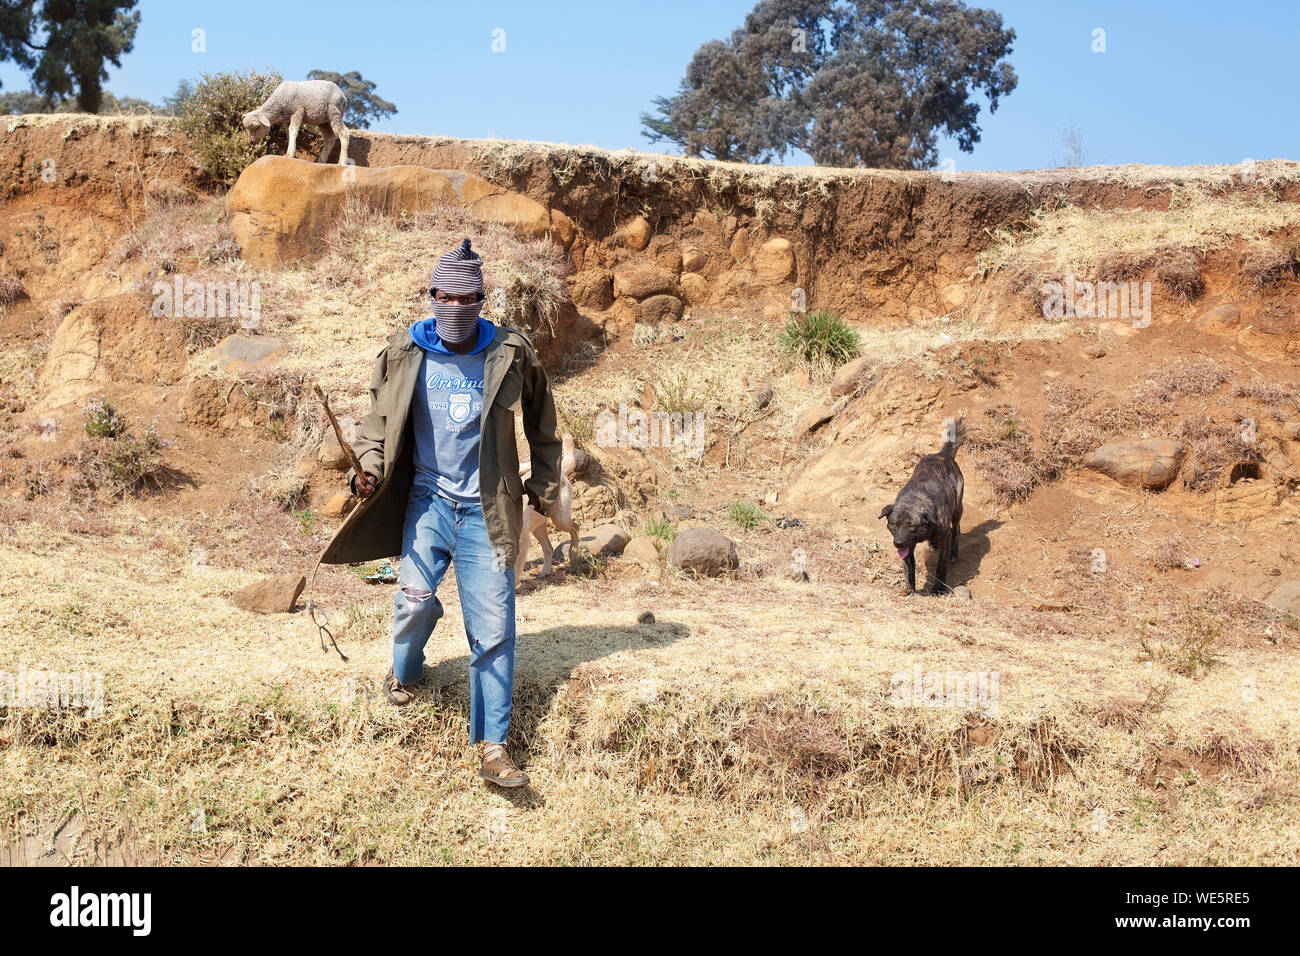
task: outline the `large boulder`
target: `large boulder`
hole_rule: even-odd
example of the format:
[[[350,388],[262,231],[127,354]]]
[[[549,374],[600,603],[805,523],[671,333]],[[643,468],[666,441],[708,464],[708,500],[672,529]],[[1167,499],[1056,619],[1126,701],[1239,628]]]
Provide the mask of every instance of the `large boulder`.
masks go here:
[[[702,574],[715,575],[740,566],[735,542],[722,533],[704,526],[689,527],[676,536],[670,546],[668,560],[672,566],[682,570]]]
[[[752,268],[760,283],[771,286],[786,282],[793,276],[795,269],[795,259],[791,242],[781,237],[772,237],[765,242],[753,253]]]
[[[675,322],[683,316],[683,304],[681,300],[671,295],[660,294],[651,296],[640,303],[639,310],[640,322],[648,324],[658,324],[666,322]]]
[[[456,170],[434,170],[418,166],[401,165],[375,168],[312,163],[282,156],[264,156],[245,169],[226,198],[232,227],[244,259],[267,267],[309,260],[320,253],[324,235],[340,213],[349,195],[356,195],[391,214],[417,211],[439,201],[462,202],[482,219],[512,227],[518,234],[532,238],[549,236],[567,248],[574,238],[574,224],[563,213],[549,210],[527,196],[498,187],[475,175]]]
[[[1162,490],[1173,482],[1186,455],[1186,449],[1182,442],[1174,439],[1148,439],[1143,440],[1115,442],[1102,446],[1085,457],[1083,464],[1125,485],[1151,490]]]
[[[676,285],[671,273],[659,266],[649,262],[632,260],[620,264],[613,272],[613,292],[615,297],[627,296],[637,300],[641,300],[657,294],[667,294],[672,295],[676,293]]]
[[[572,299],[578,305],[602,311],[609,308],[614,302],[612,276],[607,270],[595,269],[578,273],[568,280]]]

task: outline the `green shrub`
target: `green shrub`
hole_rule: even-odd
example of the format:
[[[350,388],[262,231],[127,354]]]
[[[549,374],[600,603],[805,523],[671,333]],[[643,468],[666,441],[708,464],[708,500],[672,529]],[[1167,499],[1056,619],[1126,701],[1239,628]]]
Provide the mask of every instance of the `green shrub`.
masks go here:
[[[829,311],[821,310],[815,312],[791,314],[780,337],[780,342],[785,351],[796,355],[813,366],[828,369],[833,369],[848,362],[859,354],[861,346],[859,334],[854,330],[839,316]]]
[[[160,487],[167,469],[161,452],[175,445],[174,441],[162,438],[156,431],[156,426],[151,423],[146,430],[138,435],[128,432],[124,432],[110,440],[104,456],[104,462],[117,493],[135,492],[149,485]]]
[[[84,426],[85,433],[93,437],[114,438],[125,433],[127,426],[126,419],[102,396],[87,403],[83,408]]]
[[[90,401],[84,408],[84,430],[94,441],[84,448],[78,460],[83,486],[93,491],[107,486],[115,495],[141,491],[147,486],[160,487],[167,472],[163,452],[174,446],[176,441],[159,436],[154,422],[138,433],[129,427],[126,419],[104,397]]]
[[[270,146],[276,142],[275,132],[256,143],[250,143],[242,123],[243,115],[259,107],[283,79],[277,71],[259,73],[251,69],[247,74],[236,71],[204,74],[188,95],[178,103],[179,127],[202,169],[216,182],[227,187],[231,186],[246,167],[269,151]]]
[[[737,501],[731,503],[728,510],[729,519],[739,527],[747,531],[754,530],[762,521],[766,521],[768,517],[763,511],[753,504]]]
[[[645,528],[645,535],[658,538],[670,544],[679,532],[675,525],[665,517],[661,516],[648,522]]]

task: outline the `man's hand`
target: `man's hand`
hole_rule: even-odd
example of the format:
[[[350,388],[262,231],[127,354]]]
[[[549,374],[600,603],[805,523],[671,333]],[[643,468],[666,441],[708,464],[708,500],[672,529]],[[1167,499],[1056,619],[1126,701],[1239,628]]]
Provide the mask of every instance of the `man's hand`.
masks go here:
[[[352,489],[354,494],[358,497],[364,499],[374,492],[381,480],[378,476],[368,472],[354,476],[352,480]]]

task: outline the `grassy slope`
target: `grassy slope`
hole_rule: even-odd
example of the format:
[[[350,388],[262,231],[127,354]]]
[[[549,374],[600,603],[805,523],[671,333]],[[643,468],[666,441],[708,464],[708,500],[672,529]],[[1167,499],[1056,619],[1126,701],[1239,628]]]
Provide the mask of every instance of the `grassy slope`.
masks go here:
[[[98,531],[68,531],[61,517],[18,503],[0,513],[0,666],[102,671],[107,701],[103,720],[9,708],[0,720],[0,827],[15,845],[9,860],[63,853],[76,862],[119,858],[181,862],[490,862],[1295,863],[1299,857],[1295,712],[1300,683],[1291,648],[1239,643],[1197,677],[1176,673],[1172,656],[1147,662],[1134,633],[1077,615],[1014,609],[991,601],[905,601],[885,587],[865,586],[837,549],[809,550],[813,586],[775,578],[708,581],[622,577],[524,590],[514,747],[535,780],[531,794],[503,794],[478,783],[466,741],[464,637],[455,600],[429,649],[431,694],[398,712],[376,693],[388,656],[390,589],[359,589],[343,570],[322,571],[321,585],[350,664],[321,652],[305,615],[258,617],[232,607],[227,594],[272,569],[304,565],[304,545],[279,526],[261,529],[260,550],[239,555],[258,526],[200,531],[202,519],[131,502],[97,508],[62,502],[103,522]],[[294,338],[292,365],[353,394],[338,404],[355,414],[377,341],[418,302],[425,256],[409,234],[367,236],[364,222],[357,243],[335,256],[337,289],[312,270],[268,276],[268,330]],[[797,411],[824,390],[824,381],[801,386],[754,330],[724,326],[612,369],[599,365],[560,384],[561,406],[577,416],[687,372],[727,418],[741,409],[744,389],[721,373],[738,353],[754,376],[772,372],[780,388],[768,444],[783,440]],[[1000,673],[997,709],[898,707],[890,701],[890,677],[920,664],[925,670]],[[870,331],[867,351],[901,361],[928,356],[929,330]],[[197,567],[190,559],[202,535],[231,538],[219,560]],[[1074,262],[1058,248],[1014,247],[1006,257]],[[956,322],[944,328],[959,340],[1002,336]],[[633,623],[645,607],[659,617],[653,627]],[[194,832],[193,812],[202,810],[207,833]],[[757,535],[742,542],[746,555],[763,547]]]

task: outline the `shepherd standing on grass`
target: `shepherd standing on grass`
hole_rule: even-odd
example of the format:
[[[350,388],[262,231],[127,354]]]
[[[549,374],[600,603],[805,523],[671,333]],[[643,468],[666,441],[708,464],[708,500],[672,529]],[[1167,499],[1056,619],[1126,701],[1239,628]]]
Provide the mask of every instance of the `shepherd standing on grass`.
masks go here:
[[[523,494],[540,514],[548,514],[558,494],[561,442],[556,436],[556,414],[548,378],[528,338],[518,330],[497,326],[479,315],[485,295],[481,260],[466,238],[460,248],[441,256],[431,276],[432,316],[391,337],[377,359],[370,384],[371,410],[360,427],[354,448],[364,473],[348,472],[353,492],[363,500],[333,539],[321,560],[329,564],[354,563],[401,555],[399,589],[394,599],[393,664],[383,681],[384,694],[394,705],[408,704],[422,680],[425,645],[444,610],[435,593],[449,565],[455,563],[457,589],[470,651],[470,743],[482,744],[480,776],[505,788],[527,785],[528,777],[515,766],[505,748],[511,712],[515,641],[515,560],[522,522]],[[521,409],[533,467],[526,484],[520,480],[513,412]]]

